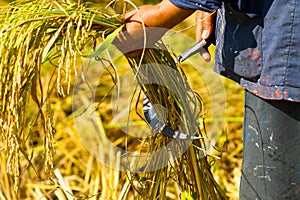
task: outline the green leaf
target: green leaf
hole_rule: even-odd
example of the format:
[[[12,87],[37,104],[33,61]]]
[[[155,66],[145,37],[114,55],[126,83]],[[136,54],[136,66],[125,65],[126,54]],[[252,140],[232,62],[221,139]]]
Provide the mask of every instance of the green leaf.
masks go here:
[[[184,191],[181,196],[181,200],[194,200],[194,198],[186,191]]]
[[[88,58],[92,58],[97,56],[105,50],[111,45],[113,41],[122,29],[124,25],[122,25],[116,29],[110,34],[109,34],[97,50],[91,54],[86,56],[82,56]]]

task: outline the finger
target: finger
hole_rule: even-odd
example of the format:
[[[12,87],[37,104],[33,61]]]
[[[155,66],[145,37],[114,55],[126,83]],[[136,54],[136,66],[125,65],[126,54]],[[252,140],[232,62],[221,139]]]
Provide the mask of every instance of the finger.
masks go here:
[[[209,52],[209,51],[204,48],[201,48],[199,51],[200,55],[203,57],[206,62],[210,62],[211,60],[211,56]]]
[[[213,15],[210,13],[202,11],[198,11],[196,17],[197,24],[196,31],[196,40],[199,41],[203,39],[208,39],[211,35],[213,32],[214,28],[213,24],[214,20],[214,15]]]
[[[202,17],[202,13],[203,15],[202,11],[197,11],[196,14],[196,42],[200,42],[202,40],[202,36],[201,36],[203,28],[202,25],[202,20],[201,22]]]
[[[202,39],[208,39],[212,33],[213,31],[213,21],[212,17],[207,14],[209,13],[205,13],[201,16],[205,18],[202,18],[203,22],[202,23],[202,33],[201,35]]]

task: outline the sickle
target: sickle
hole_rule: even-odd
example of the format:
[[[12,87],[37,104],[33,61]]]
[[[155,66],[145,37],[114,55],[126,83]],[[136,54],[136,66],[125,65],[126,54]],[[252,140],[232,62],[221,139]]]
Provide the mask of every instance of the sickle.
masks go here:
[[[155,112],[153,107],[148,98],[145,95],[143,103],[143,110],[146,120],[155,132],[159,132],[168,137],[185,140],[193,140],[200,139],[201,137],[189,135],[180,132],[175,130],[168,125],[163,122],[157,115]]]

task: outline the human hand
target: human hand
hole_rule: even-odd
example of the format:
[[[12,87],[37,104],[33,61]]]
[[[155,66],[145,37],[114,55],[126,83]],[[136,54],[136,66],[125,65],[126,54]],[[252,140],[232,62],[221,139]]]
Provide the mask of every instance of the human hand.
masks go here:
[[[202,11],[197,11],[196,14],[196,20],[197,24],[196,29],[196,42],[199,42],[204,39],[205,40],[208,42],[203,51],[200,51],[201,56],[205,59],[206,62],[209,62],[211,60],[211,56],[208,50],[208,46],[209,47],[211,43],[215,43],[214,31],[215,29],[214,25],[215,23],[215,18],[216,14],[214,13],[210,13]]]
[[[126,13],[124,20],[126,24],[124,30],[121,32],[119,34],[114,42],[115,45],[123,52],[125,56],[130,57],[136,57],[140,56],[144,48],[153,48],[154,44],[160,39],[166,30],[162,28],[148,27],[147,23],[149,23],[149,18],[151,13],[153,9],[153,6],[148,5],[142,6],[137,10],[133,10]]]
[[[177,24],[183,20],[194,12],[195,10],[181,9],[172,4],[169,0],[164,0],[159,3],[155,5],[146,5],[142,6],[135,10],[126,13],[125,18],[126,25],[123,32],[120,33],[114,42],[115,45],[128,57],[135,57],[139,56],[144,48],[153,48],[154,44],[162,37],[164,33]]]

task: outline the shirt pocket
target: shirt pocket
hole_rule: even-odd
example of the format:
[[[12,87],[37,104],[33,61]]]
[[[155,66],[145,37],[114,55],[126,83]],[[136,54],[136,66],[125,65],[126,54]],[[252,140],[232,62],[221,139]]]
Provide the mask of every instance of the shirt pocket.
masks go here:
[[[254,44],[250,45],[244,49],[238,49],[239,53],[238,54],[235,58],[234,69],[234,73],[244,78],[249,80],[256,81],[260,78],[263,66],[263,59],[262,48],[261,41],[262,43],[261,34],[261,27],[257,26],[252,31],[253,35],[248,38],[254,41],[255,41],[255,46]]]
[[[241,78],[254,81],[258,80],[260,76],[262,69],[262,47],[261,43],[262,21],[262,17],[259,15],[251,13],[250,14],[241,12],[234,9],[228,5],[224,3],[223,12],[223,20],[222,27],[219,27],[223,32],[221,37],[217,37],[218,40],[217,43],[220,46],[217,48],[221,49],[221,58],[224,68],[227,73],[233,74]]]

